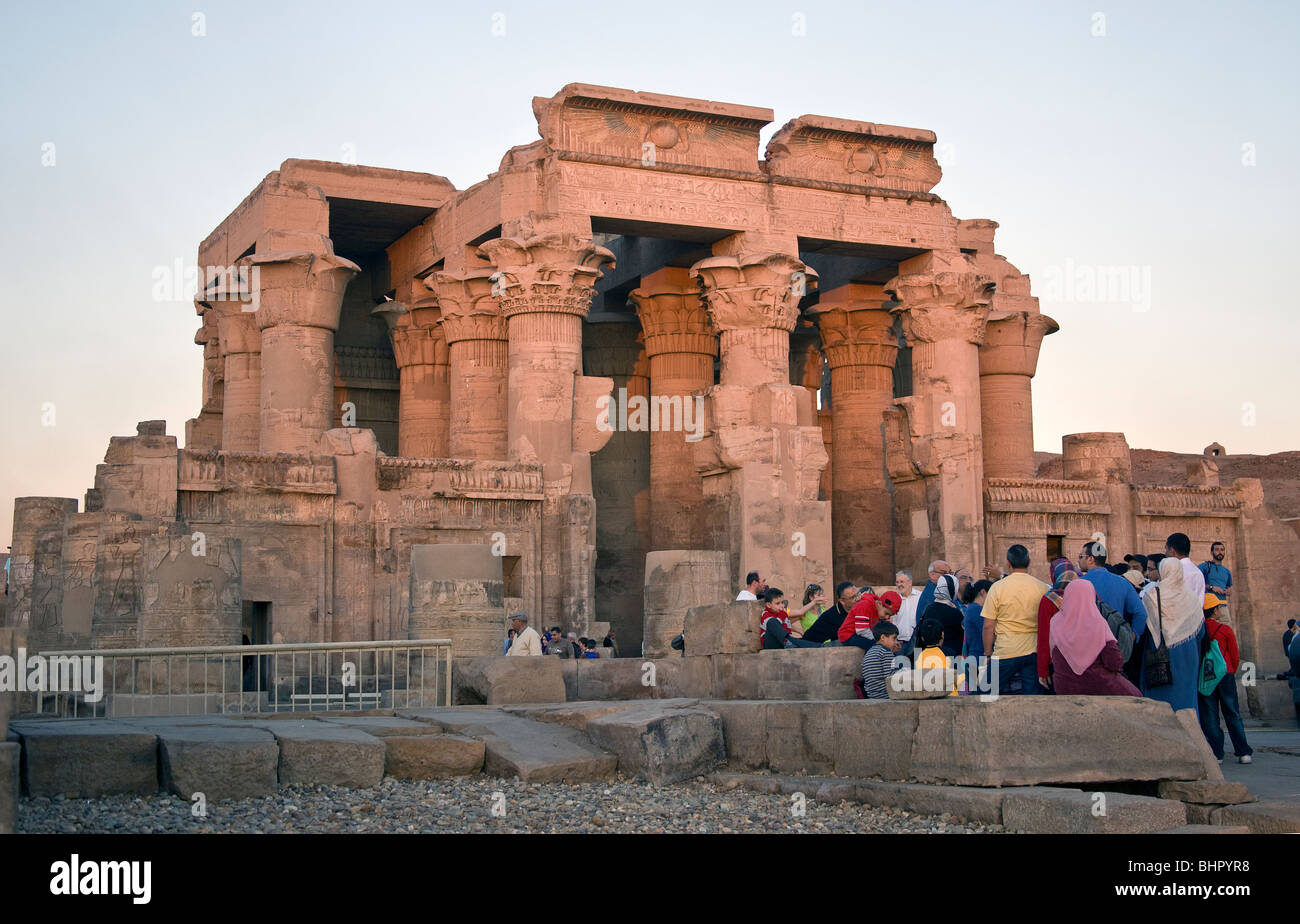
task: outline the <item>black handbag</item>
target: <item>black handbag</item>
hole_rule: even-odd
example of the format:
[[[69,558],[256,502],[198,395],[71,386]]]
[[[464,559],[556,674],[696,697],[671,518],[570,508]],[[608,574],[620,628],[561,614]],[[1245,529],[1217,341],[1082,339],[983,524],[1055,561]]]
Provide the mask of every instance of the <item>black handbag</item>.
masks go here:
[[[1151,688],[1170,685],[1173,683],[1172,670],[1168,648],[1164,638],[1162,622],[1162,607],[1159,588],[1157,586],[1158,622],[1160,637],[1160,643],[1158,647],[1150,651],[1143,667],[1145,684],[1146,688]]]

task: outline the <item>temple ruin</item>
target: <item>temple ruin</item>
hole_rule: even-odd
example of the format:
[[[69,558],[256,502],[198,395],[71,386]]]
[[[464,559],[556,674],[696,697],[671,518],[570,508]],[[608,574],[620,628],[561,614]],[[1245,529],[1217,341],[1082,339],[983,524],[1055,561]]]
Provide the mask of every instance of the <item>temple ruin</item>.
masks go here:
[[[9,621],[27,625],[33,650],[452,637],[457,655],[500,654],[507,611],[525,609],[541,625],[598,635],[613,626],[627,655],[663,656],[688,607],[729,600],[752,568],[796,597],[808,582],[889,582],[898,567],[923,577],[932,558],[974,568],[999,563],[1011,542],[1028,546],[1036,575],[1102,530],[1114,550],[1160,551],[1169,532],[1188,532],[1198,561],[1222,538],[1237,584],[1232,606],[1243,655],[1267,671],[1284,668],[1274,637],[1296,599],[1297,532],[1271,509],[1256,478],[1220,485],[1213,453],[1180,483],[1137,484],[1122,434],[1067,435],[1057,478],[1039,478],[1033,447],[1031,388],[1043,339],[1059,326],[1040,311],[1028,277],[995,251],[995,220],[956,218],[934,189],[941,176],[932,131],[804,114],[784,124],[759,155],[759,132],[774,119],[769,109],[575,84],[532,102],[541,139],[511,149],[488,179],[462,191],[438,175],[291,159],[269,174],[198,247],[202,408],[185,426],[183,450],[161,421],[142,422],[136,436],[114,437],[85,499],[19,498],[15,510]]]

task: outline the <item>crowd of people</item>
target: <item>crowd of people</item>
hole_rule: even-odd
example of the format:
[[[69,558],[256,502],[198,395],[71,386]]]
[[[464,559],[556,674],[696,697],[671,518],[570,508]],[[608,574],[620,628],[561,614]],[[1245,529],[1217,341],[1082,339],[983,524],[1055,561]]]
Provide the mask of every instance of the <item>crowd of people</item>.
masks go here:
[[[1190,537],[1174,532],[1160,554],[1128,554],[1112,564],[1104,540],[1085,542],[1075,561],[1060,556],[1050,563],[1051,586],[1030,575],[1030,554],[1023,544],[1008,547],[1003,571],[988,569],[979,581],[968,568],[954,572],[946,561],[931,562],[926,585],[918,589],[906,569],[895,574],[895,588],[882,592],[841,581],[829,599],[820,585],[809,584],[798,607],[791,607],[783,590],[768,586],[759,572],[750,572],[737,599],[763,602],[759,643],[766,649],[851,645],[864,650],[856,694],[868,698],[887,698],[890,675],[909,666],[923,670],[938,667],[954,670],[953,696],[989,690],[999,695],[1096,695],[1141,696],[1168,702],[1173,709],[1196,709],[1206,739],[1219,760],[1224,758],[1223,720],[1238,761],[1250,764],[1253,752],[1245,735],[1235,683],[1241,657],[1228,610],[1234,579],[1223,563],[1227,546],[1215,541],[1209,559],[1197,566],[1192,562]],[[1300,723],[1300,628],[1290,619],[1282,644],[1292,666],[1289,676]]]
[[[528,616],[521,611],[510,615],[510,626],[505,643],[505,655],[510,656],[537,656],[550,655],[563,658],[590,659],[619,656],[615,631],[611,628],[602,641],[598,643],[595,639],[580,636],[575,632],[564,633],[559,626],[554,626],[540,634],[528,625]]]

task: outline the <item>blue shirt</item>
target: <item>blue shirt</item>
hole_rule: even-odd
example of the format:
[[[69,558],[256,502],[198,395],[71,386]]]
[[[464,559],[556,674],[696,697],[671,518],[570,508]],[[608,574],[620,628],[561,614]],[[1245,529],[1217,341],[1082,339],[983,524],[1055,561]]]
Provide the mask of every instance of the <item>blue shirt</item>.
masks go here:
[[[1140,638],[1144,630],[1147,617],[1146,611],[1132,583],[1125,578],[1111,572],[1103,566],[1091,569],[1080,577],[1094,585],[1098,599],[1125,616],[1136,636]]]
[[[963,647],[965,655],[973,657],[983,657],[985,654],[982,635],[983,626],[982,605],[973,602],[966,609],[963,621],[964,639]]]
[[[1212,585],[1226,589],[1232,587],[1232,578],[1230,570],[1221,564],[1213,561],[1205,561],[1198,567],[1205,578],[1207,593]]]

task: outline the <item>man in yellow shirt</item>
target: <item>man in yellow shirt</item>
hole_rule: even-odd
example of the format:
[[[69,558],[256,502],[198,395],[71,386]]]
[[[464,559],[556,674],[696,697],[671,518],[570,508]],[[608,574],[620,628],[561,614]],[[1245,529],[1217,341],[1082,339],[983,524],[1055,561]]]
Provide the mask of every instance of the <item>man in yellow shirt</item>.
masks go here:
[[[997,667],[998,693],[1002,695],[1028,695],[1042,693],[1037,676],[1037,636],[1039,603],[1050,587],[1028,574],[1030,559],[1027,548],[1019,543],[1009,547],[1006,560],[1010,573],[991,586],[981,613],[984,621],[983,632],[985,651],[990,653]]]

